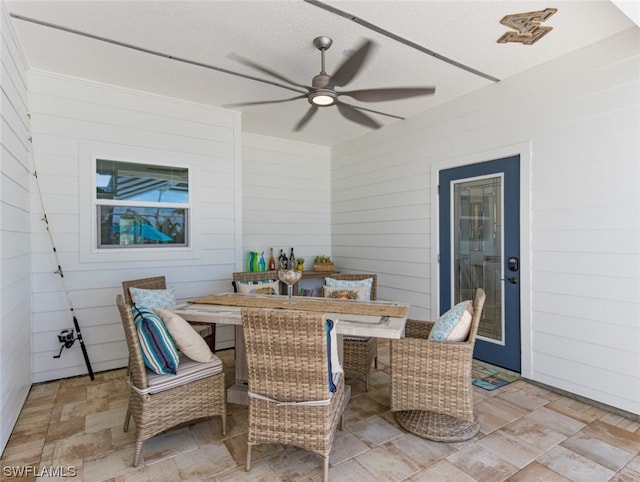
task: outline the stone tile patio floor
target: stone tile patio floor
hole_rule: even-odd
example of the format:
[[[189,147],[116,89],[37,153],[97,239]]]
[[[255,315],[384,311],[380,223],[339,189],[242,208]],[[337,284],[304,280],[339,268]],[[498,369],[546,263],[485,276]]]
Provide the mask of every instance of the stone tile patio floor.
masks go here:
[[[448,481],[465,482],[533,481],[620,482],[640,481],[640,422],[547,390],[521,380],[493,391],[487,391],[474,387],[475,412],[480,421],[480,432],[470,441],[450,444],[428,441],[405,432],[397,424],[389,408],[389,359],[388,342],[380,340],[379,370],[372,372],[370,389],[367,393],[361,380],[347,373],[347,382],[352,385],[352,397],[347,409],[345,430],[337,432],[330,460],[330,480],[335,481]],[[275,445],[258,446],[255,450],[251,472],[244,471],[248,411],[244,406],[228,404],[228,433],[222,437],[219,418],[199,421],[170,430],[145,442],[139,467],[132,467],[134,428],[124,434],[122,427],[127,404],[127,388],[124,369],[96,374],[94,382],[86,376],[33,385],[1,459],[1,480],[164,481],[321,481],[322,477],[320,457],[298,448]],[[233,350],[218,352],[224,363],[228,385],[233,381]],[[11,475],[22,469],[23,476]]]

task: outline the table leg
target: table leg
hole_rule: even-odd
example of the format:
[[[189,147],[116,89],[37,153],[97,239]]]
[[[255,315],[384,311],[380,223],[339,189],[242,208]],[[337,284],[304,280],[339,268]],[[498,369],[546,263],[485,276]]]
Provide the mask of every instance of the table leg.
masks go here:
[[[235,383],[227,391],[227,401],[230,403],[248,405],[248,371],[246,357],[243,329],[242,325],[235,325]]]

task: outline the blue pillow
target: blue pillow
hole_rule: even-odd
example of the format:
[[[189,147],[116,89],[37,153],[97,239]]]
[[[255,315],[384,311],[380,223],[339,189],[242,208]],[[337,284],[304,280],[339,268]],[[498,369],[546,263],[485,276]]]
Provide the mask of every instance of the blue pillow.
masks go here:
[[[467,337],[469,330],[471,319],[471,315],[467,308],[471,302],[470,299],[459,303],[439,317],[434,324],[428,336],[428,340],[439,341],[464,341]]]
[[[178,366],[179,358],[178,352],[175,344],[173,340],[159,316],[149,309],[142,306],[133,306],[132,311],[144,362],[149,369],[158,374],[176,374]]]
[[[129,289],[133,302],[134,303],[141,307],[146,307],[152,310],[156,308],[161,309],[169,308],[176,305],[176,300],[174,288],[164,289],[144,289],[132,287]]]
[[[335,384],[333,379],[333,375],[331,355],[331,340],[330,333],[333,326],[333,320],[326,320],[327,355],[328,364],[329,384],[329,389],[331,393],[336,392],[337,388]]]
[[[332,287],[341,287],[346,288],[361,287],[365,287],[365,294],[364,300],[371,300],[371,291],[373,280],[373,278],[368,278],[361,280],[340,280],[327,277],[325,279],[325,285]]]
[[[338,353],[337,338],[335,330],[335,324],[333,320],[327,319],[326,322],[327,354],[329,378],[329,389],[333,394],[337,389],[336,382],[336,377],[343,372]]]

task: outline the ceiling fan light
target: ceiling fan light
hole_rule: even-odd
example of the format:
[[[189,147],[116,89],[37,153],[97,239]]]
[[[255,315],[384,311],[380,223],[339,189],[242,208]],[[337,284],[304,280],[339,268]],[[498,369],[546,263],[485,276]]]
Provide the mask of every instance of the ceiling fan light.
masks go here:
[[[323,107],[324,106],[330,106],[336,103],[336,97],[334,93],[330,91],[314,91],[309,96],[309,102],[314,105]]]

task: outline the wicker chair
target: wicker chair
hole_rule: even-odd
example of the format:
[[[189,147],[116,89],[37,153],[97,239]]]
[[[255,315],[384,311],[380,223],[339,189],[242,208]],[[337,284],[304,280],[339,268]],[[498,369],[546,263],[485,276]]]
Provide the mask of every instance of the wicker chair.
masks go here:
[[[152,277],[126,281],[122,282],[125,302],[130,305],[132,305],[132,298],[129,289],[131,287],[142,289],[148,289],[153,290],[166,289],[166,281],[164,276],[160,276],[156,277]],[[194,328],[205,340],[210,347],[211,351],[215,352],[216,332],[215,333],[216,324],[199,323],[192,323],[191,324]]]
[[[374,368],[378,369],[377,354],[377,339],[373,337],[345,337],[343,341],[343,368],[351,370],[360,373],[364,376],[365,388],[368,392],[369,386],[369,378],[372,362],[376,363]],[[377,274],[332,274],[327,277],[339,280],[357,281],[370,278],[373,279],[371,290],[371,300],[377,300]]]
[[[226,415],[225,376],[219,361],[204,363],[194,362],[185,358],[180,360],[177,375],[158,375],[147,370],[144,364],[130,305],[126,303],[122,295],[117,295],[116,302],[122,321],[129,352],[128,380],[129,386],[129,402],[123,430],[128,431],[131,415],[135,421],[136,442],[133,465],[138,466],[143,442],[161,432],[182,423],[205,417],[220,415],[222,419],[222,433],[226,435]]]
[[[408,319],[405,330],[405,338],[391,341],[391,408],[399,424],[407,430],[424,438],[442,442],[456,442],[466,440],[474,436],[479,429],[479,424],[473,412],[473,399],[471,375],[474,345],[485,299],[485,292],[477,288],[473,302],[473,311],[470,332],[466,341],[462,342],[433,341],[426,339],[434,323]]]
[[[252,446],[258,444],[276,444],[293,445],[316,453],[324,457],[324,481],[328,480],[329,456],[338,424],[342,419],[345,404],[348,399],[343,376],[339,376],[334,394],[329,391],[329,371],[327,357],[327,338],[325,326],[326,319],[324,314],[300,311],[243,308],[242,313],[249,377],[249,427],[247,443],[246,470],[250,471]],[[302,403],[301,402],[327,401],[327,403]]]

